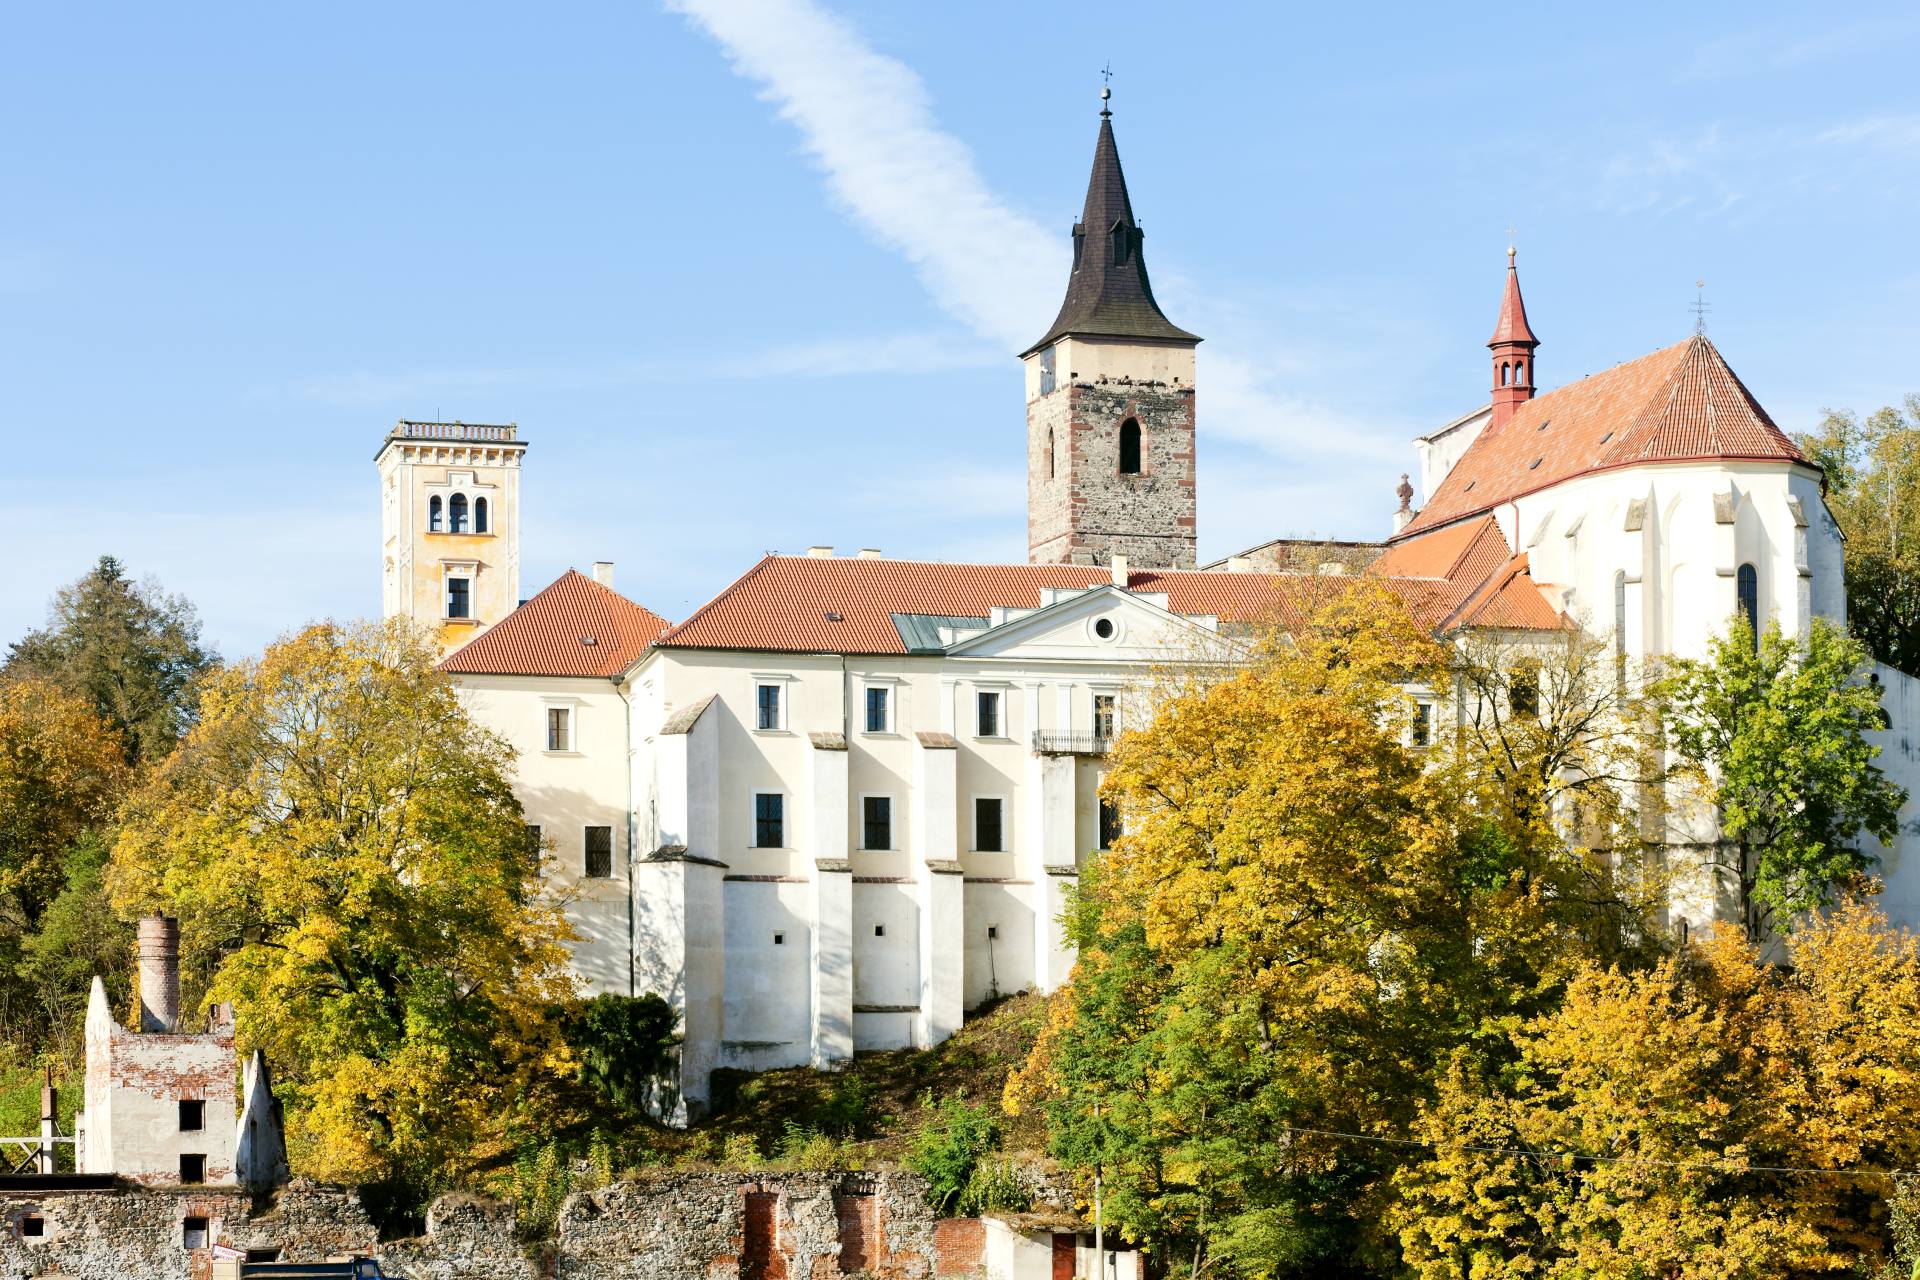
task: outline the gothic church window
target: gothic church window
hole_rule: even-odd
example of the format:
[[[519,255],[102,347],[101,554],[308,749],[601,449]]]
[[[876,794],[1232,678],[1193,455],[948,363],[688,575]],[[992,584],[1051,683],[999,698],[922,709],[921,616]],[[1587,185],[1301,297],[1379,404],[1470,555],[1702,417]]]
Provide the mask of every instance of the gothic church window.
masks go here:
[[[1129,418],[1121,426],[1119,440],[1119,474],[1136,475],[1141,474],[1141,429],[1137,419]]]
[[[437,495],[430,498],[428,506],[428,523],[429,531],[437,532],[442,530],[442,499]]]
[[[1736,581],[1739,612],[1747,624],[1757,649],[1758,640],[1758,604],[1757,571],[1750,562],[1738,567]]]
[[[476,533],[484,534],[489,532],[489,504],[486,498],[482,497],[475,500],[474,507],[474,529]]]
[[[464,494],[454,494],[449,501],[449,532],[458,533],[466,533],[468,516],[468,501]]]

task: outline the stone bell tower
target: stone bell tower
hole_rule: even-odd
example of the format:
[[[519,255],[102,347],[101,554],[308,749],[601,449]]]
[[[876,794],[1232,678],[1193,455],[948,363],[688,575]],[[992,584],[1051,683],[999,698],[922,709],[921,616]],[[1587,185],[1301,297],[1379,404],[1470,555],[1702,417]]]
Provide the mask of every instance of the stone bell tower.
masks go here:
[[[383,617],[408,616],[434,630],[446,652],[463,645],[518,606],[520,583],[518,498],[521,461],[526,448],[516,426],[400,420],[387,436],[376,458],[382,489]]]
[[[1024,353],[1028,429],[1029,562],[1108,564],[1117,553],[1139,568],[1192,568],[1196,561],[1194,351],[1201,338],[1170,323],[1153,297],[1143,256],[1143,232],[1131,208],[1103,88],[1099,132],[1083,214],[1072,230],[1073,264],[1063,305],[1047,334]]]

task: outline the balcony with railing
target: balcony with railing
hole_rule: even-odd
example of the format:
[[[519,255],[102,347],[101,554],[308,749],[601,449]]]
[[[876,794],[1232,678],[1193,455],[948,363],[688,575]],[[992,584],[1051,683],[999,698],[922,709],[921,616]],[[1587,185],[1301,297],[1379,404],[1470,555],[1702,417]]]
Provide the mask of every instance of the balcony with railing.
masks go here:
[[[1032,752],[1042,755],[1084,755],[1095,756],[1107,754],[1111,750],[1112,734],[1095,731],[1034,731]]]
[[[400,420],[390,434],[392,439],[425,440],[478,443],[515,443],[518,435],[517,424],[472,424],[457,422],[432,422]]]

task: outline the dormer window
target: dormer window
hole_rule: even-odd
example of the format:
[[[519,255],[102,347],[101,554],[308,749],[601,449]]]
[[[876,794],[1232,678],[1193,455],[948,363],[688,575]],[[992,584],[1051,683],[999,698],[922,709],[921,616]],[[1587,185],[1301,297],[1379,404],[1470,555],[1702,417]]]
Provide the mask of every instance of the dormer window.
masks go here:
[[[428,505],[428,527],[430,532],[440,532],[443,527],[443,505],[442,500],[438,495],[430,497]]]
[[[1115,224],[1111,232],[1112,254],[1112,264],[1116,266],[1124,265],[1128,260],[1131,244],[1131,231],[1123,221]]]
[[[1072,264],[1073,270],[1077,271],[1081,265],[1085,240],[1085,233],[1082,228],[1076,227],[1072,234],[1073,256]]]

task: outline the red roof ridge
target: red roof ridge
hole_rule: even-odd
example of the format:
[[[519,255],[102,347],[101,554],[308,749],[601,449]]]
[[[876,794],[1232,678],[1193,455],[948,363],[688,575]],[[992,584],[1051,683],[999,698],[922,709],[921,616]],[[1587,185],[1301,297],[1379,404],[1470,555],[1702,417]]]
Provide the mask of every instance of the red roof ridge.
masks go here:
[[[735,580],[679,623],[671,625],[657,638],[657,643],[666,643],[718,606],[732,593],[743,586],[775,560],[781,558],[775,553],[769,552]]]

